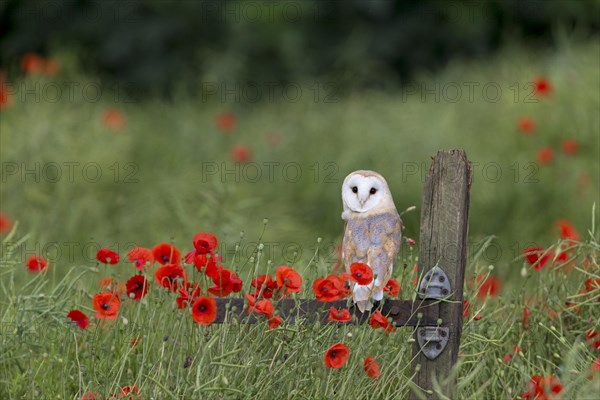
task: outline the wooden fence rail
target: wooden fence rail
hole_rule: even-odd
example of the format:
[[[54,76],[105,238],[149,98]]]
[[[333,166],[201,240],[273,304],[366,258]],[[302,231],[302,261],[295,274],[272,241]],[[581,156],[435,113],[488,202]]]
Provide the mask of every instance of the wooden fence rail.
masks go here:
[[[409,300],[392,300],[386,299],[378,308],[383,314],[388,317],[395,326],[401,327],[434,326],[440,318],[440,301],[426,300],[416,302]],[[278,313],[280,317],[292,323],[301,318],[309,320],[319,319],[322,323],[327,323],[328,313],[323,313],[333,306],[337,308],[348,308],[348,301],[344,300],[331,302],[323,302],[312,299],[293,300],[289,299],[282,299],[277,301]],[[249,314],[245,311],[246,300],[237,298],[230,299],[226,298],[217,299],[217,317],[214,323],[225,323],[229,320],[234,319],[249,323],[255,323],[259,321],[264,321],[264,318],[257,317],[255,313]],[[357,307],[350,307],[350,312],[355,315],[358,323],[367,323],[370,317],[370,312],[361,313]]]

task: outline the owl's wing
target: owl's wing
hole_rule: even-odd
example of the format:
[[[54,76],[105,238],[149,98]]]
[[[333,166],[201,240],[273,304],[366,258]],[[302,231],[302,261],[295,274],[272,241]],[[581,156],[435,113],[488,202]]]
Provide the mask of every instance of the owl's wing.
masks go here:
[[[373,270],[376,277],[373,289],[373,293],[381,293],[392,275],[394,262],[395,262],[401,245],[402,229],[402,221],[396,210],[378,215],[371,225],[370,234],[370,245],[367,256],[367,263]]]
[[[354,218],[348,220],[346,227],[343,244],[343,262],[348,273],[351,272],[350,267],[352,263],[359,262],[366,263],[370,244],[369,235],[369,222],[367,218]],[[371,309],[372,305],[370,301],[372,284],[364,286],[353,283],[351,286],[353,300],[361,312]]]
[[[347,220],[342,247],[342,261],[345,267],[346,272],[350,273],[350,265],[355,262],[367,262],[367,254],[369,246],[368,236],[369,232],[367,219],[361,218],[355,218]]]

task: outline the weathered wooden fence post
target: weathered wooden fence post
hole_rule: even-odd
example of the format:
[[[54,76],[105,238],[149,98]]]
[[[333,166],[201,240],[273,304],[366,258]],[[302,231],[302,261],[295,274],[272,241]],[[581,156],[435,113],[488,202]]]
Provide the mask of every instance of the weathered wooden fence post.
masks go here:
[[[456,382],[449,380],[444,382],[457,360],[462,329],[463,309],[463,289],[467,250],[468,215],[472,169],[464,150],[439,151],[433,160],[425,182],[421,214],[418,268],[421,278],[417,303],[424,299],[438,299],[439,303],[440,327],[419,327],[415,329],[415,342],[413,346],[413,382],[424,391],[416,389],[410,395],[411,399],[425,398],[430,399],[443,398],[434,391],[433,379],[437,379],[441,386],[442,394],[447,398],[456,399]]]

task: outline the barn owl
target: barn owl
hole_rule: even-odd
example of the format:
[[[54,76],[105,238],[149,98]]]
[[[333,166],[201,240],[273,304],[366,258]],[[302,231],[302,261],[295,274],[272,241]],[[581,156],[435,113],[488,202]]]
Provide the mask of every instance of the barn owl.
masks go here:
[[[353,284],[352,291],[354,301],[362,312],[372,309],[371,298],[376,301],[380,301],[383,297],[384,288],[391,277],[394,263],[397,257],[401,242],[402,222],[394,204],[387,182],[381,175],[375,172],[366,170],[361,170],[350,173],[345,179],[342,188],[342,196],[343,206],[342,219],[346,221],[345,230],[342,247],[342,260],[349,274],[351,264],[357,262],[366,263],[373,270],[374,280],[368,285]]]

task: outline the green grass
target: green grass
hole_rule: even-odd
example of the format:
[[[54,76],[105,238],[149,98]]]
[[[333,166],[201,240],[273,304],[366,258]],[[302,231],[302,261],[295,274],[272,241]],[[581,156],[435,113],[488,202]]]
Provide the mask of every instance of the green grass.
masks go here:
[[[13,233],[4,237],[0,259],[1,289],[0,398],[78,398],[88,389],[106,396],[124,385],[139,385],[144,398],[399,398],[409,391],[411,348],[409,328],[388,336],[367,326],[283,325],[270,332],[265,324],[199,327],[185,311],[177,311],[172,297],[153,286],[146,302],[124,301],[119,320],[105,329],[94,323],[84,332],[65,323],[67,311],[78,307],[92,317],[91,301],[99,278],[107,274],[124,280],[136,271],[126,263],[103,269],[93,259],[98,246],[111,246],[123,255],[134,245],[150,247],[161,241],[172,241],[184,252],[191,248],[191,236],[198,231],[212,231],[220,238],[225,264],[238,272],[248,293],[252,273],[288,263],[302,273],[305,283],[300,297],[311,297],[310,282],[332,270],[342,233],[340,186],[346,174],[356,169],[376,169],[387,178],[399,211],[416,204],[418,211],[405,214],[406,236],[418,239],[422,179],[437,149],[465,148],[474,165],[469,234],[469,255],[465,296],[475,307],[465,321],[458,374],[459,399],[514,398],[526,391],[531,375],[555,375],[562,381],[564,399],[593,399],[600,390],[599,378],[587,379],[592,363],[599,354],[583,338],[588,329],[600,330],[599,290],[578,296],[587,278],[598,278],[598,230],[590,221],[590,211],[598,201],[600,116],[598,40],[580,44],[564,41],[555,51],[535,53],[509,48],[492,60],[452,64],[440,75],[419,78],[429,88],[456,83],[464,89],[459,102],[377,91],[341,95],[336,103],[315,102],[308,82],[301,82],[306,94],[300,101],[254,104],[207,102],[182,94],[169,101],[115,102],[109,93],[98,102],[70,101],[66,95],[56,102],[13,99],[13,105],[0,113],[2,180],[0,187],[1,211],[20,224]],[[568,268],[550,267],[533,272],[519,256],[528,245],[560,246],[556,220],[568,218],[578,230],[581,242],[570,252],[574,265]],[[249,146],[264,176],[256,182],[249,182],[248,175],[202,178],[209,162],[234,170],[229,153],[236,142]],[[404,245],[394,275],[402,282],[402,298],[414,297],[412,268],[416,250]],[[337,372],[323,367],[323,352],[335,342],[346,342],[353,352],[347,365]],[[490,273],[501,278],[501,296],[478,301],[474,277]],[[554,88],[552,96],[535,103],[526,102],[528,82],[538,75],[548,76]],[[496,103],[485,99],[478,89],[472,103],[465,92],[465,82],[498,83],[503,95]],[[63,69],[57,82],[74,81],[83,86],[94,79],[80,74],[70,54],[58,55]],[[115,134],[100,122],[107,106],[122,109],[128,121],[124,131]],[[303,175],[296,181],[276,168],[272,181],[266,175],[268,162],[297,163]],[[40,253],[50,260],[46,273],[30,275],[24,266],[27,254]],[[214,121],[216,114],[233,110],[238,121],[231,135],[218,133]],[[370,354],[381,364],[382,377],[375,383],[362,370],[362,361]],[[536,134],[526,137],[515,128],[517,118],[526,115],[536,120]],[[556,149],[552,164],[536,164],[537,149],[546,146]],[[95,163],[103,173],[97,183],[80,174],[85,163]],[[565,138],[573,138],[581,144],[578,153],[568,157],[559,150]],[[56,80],[44,76],[14,81],[18,85],[50,84]],[[266,139],[269,132],[280,132],[281,144],[271,147]],[[522,330],[521,320],[525,304],[531,312],[528,330]],[[49,169],[53,162],[62,166],[62,177],[55,182]],[[502,360],[516,345],[524,350],[508,363]],[[75,175],[70,180],[65,163],[73,162]],[[139,345],[132,348],[130,339],[142,336]],[[521,89],[516,100],[514,83]],[[26,167],[35,172],[21,176]]]
[[[2,278],[2,324],[0,372],[2,398],[76,398],[90,390],[106,396],[127,385],[138,385],[144,398],[306,398],[343,397],[372,399],[403,398],[409,391],[411,351],[410,329],[401,328],[388,336],[367,326],[347,325],[320,325],[314,322],[290,324],[286,321],[277,329],[268,331],[266,322],[250,325],[230,319],[228,324],[202,327],[193,321],[188,310],[177,310],[173,295],[154,284],[151,270],[148,277],[152,282],[148,295],[143,301],[124,300],[117,320],[102,324],[94,321],[85,331],[66,323],[66,313],[76,307],[92,317],[91,298],[98,290],[92,282],[102,275],[124,280],[136,272],[127,262],[114,266],[80,266],[72,268],[58,284],[49,286],[50,271],[30,276],[24,286],[14,284],[24,267],[8,251],[0,262]],[[458,380],[458,399],[515,398],[526,391],[532,375],[556,375],[563,385],[563,399],[593,399],[599,388],[600,380],[588,378],[597,352],[585,339],[585,331],[600,328],[597,304],[600,288],[581,296],[576,294],[587,278],[600,278],[598,260],[600,246],[594,239],[573,247],[569,254],[574,267],[549,266],[538,272],[529,271],[520,284],[504,290],[501,297],[482,299],[475,297],[478,287],[468,281],[465,296],[473,306],[464,326],[458,367],[455,373]],[[338,342],[346,343],[351,349],[350,360],[341,370],[329,370],[322,365],[326,348]],[[399,269],[395,275],[402,284],[401,298],[414,298],[413,273],[411,268]],[[362,370],[362,361],[372,355],[381,365],[382,375],[378,381],[371,380]],[[491,272],[478,256],[469,264],[469,272],[486,275]],[[234,264],[255,263],[272,271],[258,251],[250,260],[235,257]],[[249,293],[252,267],[238,269]],[[299,297],[311,297],[310,284],[314,278],[312,273],[305,275],[304,290]],[[326,266],[319,262],[306,265],[304,270],[316,272]],[[525,305],[531,312],[527,328],[523,328],[522,318]],[[504,361],[505,354],[513,354],[512,362]],[[514,353],[514,346],[521,347],[522,353]],[[131,345],[133,338],[139,339],[136,346]],[[566,308],[565,300],[576,308]],[[586,271],[585,259],[591,260]]]

